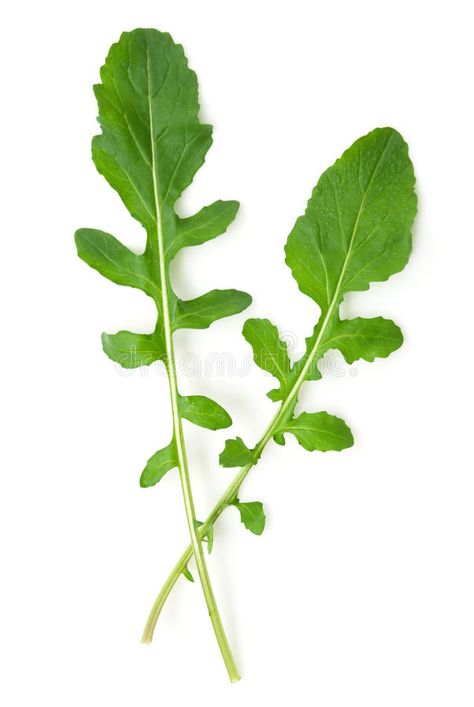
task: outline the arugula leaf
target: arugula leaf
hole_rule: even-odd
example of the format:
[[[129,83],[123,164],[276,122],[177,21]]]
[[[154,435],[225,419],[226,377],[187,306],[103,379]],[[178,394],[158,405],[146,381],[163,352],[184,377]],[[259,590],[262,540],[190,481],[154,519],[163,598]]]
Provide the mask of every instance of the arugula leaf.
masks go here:
[[[285,446],[286,441],[284,436],[282,432],[277,432],[272,434],[273,438],[276,443],[282,446]]]
[[[168,446],[155,453],[148,461],[140,477],[141,487],[156,485],[171,468],[178,467],[190,536],[197,568],[214,631],[231,681],[239,680],[239,674],[220,618],[207,569],[200,536],[194,525],[195,513],[182,425],[183,417],[210,430],[230,426],[231,418],[219,404],[202,396],[181,396],[178,389],[173,333],[182,328],[206,328],[215,321],[243,311],[252,302],[249,294],[234,289],[212,290],[190,301],[181,300],[171,286],[169,270],[171,261],[181,249],[203,243],[224,233],[232,222],[240,205],[234,201],[217,201],[185,219],[177,216],[175,204],[202,165],[212,141],[212,127],[199,121],[197,76],[189,68],[182,47],[174,43],[170,35],[149,29],[137,29],[122,35],[118,43],[112,46],[100,73],[101,83],[94,88],[98,104],[101,133],[92,139],[92,158],[98,170],[115,190],[130,213],[145,228],[146,240],[143,252],[135,253],[110,234],[96,229],[82,228],[75,233],[78,256],[109,280],[120,285],[137,288],[153,299],[158,314],[155,331],[146,335],[121,330],[115,334],[102,334],[102,345],[107,356],[126,368],[133,368],[162,360],[168,373],[173,429],[172,440]],[[212,528],[208,533],[208,547],[212,547]],[[192,580],[186,563],[183,573]]]
[[[282,400],[285,396],[287,392],[288,376],[291,367],[286,344],[280,340],[277,327],[271,323],[268,319],[250,319],[245,322],[243,329],[243,335],[253,349],[255,363],[261,368],[272,374],[280,382],[280,388],[270,391],[267,395],[274,401]]]
[[[399,327],[393,321],[378,317],[370,319],[357,318],[349,320],[336,320],[331,330],[330,337],[326,339],[320,351],[325,352],[332,348],[338,349],[343,355],[346,361],[350,364],[359,359],[363,359],[367,361],[373,361],[377,358],[386,357],[399,348],[403,342],[403,336]]]
[[[257,458],[252,450],[248,448],[240,437],[239,437],[225,441],[225,447],[219,457],[220,464],[225,467],[229,467],[244,466],[248,464],[254,464],[257,462]]]
[[[248,307],[251,303],[252,299],[247,293],[234,290],[213,290],[193,300],[184,301],[178,300],[176,307],[176,312],[173,324],[173,331],[184,328],[203,329],[209,327],[215,320],[235,314],[239,313]]]
[[[178,461],[176,449],[174,441],[155,453],[148,461],[140,477],[140,485],[144,488],[150,487],[157,484],[169,470],[178,466]]]
[[[336,309],[347,292],[368,289],[370,282],[385,280],[391,275],[403,269],[411,252],[411,228],[416,210],[416,197],[414,191],[414,174],[407,147],[400,134],[390,128],[380,128],[356,141],[321,177],[308,203],[305,214],[297,220],[286,245],[286,260],[302,292],[311,297],[321,308],[323,314]]]
[[[179,409],[182,416],[195,424],[213,430],[231,427],[232,421],[228,413],[216,402],[204,396],[188,396],[179,398]]]
[[[127,331],[120,331],[115,334],[102,333],[102,342],[103,350],[110,359],[120,364],[122,367],[131,369],[149,365],[154,362],[161,359],[165,356],[165,351],[163,342],[159,340],[159,336],[152,334],[139,334]]]
[[[306,353],[292,367],[275,326],[266,319],[250,319],[244,324],[243,335],[252,346],[255,363],[278,378],[280,386],[268,394],[271,400],[283,402],[270,433],[278,444],[284,443],[283,432],[292,432],[305,449],[322,451],[343,449],[353,444],[352,435],[344,422],[325,413],[304,413],[295,419],[294,415],[299,389],[304,381],[320,379],[321,375],[317,363],[329,348],[339,349],[349,364],[360,358],[368,361],[387,356],[401,346],[403,339],[399,326],[384,318],[340,320],[339,307],[348,292],[368,289],[371,281],[382,281],[403,268],[411,252],[411,227],[416,211],[416,196],[414,190],[414,175],[406,144],[398,133],[389,127],[373,131],[357,141],[321,177],[309,200],[305,214],[297,220],[286,245],[286,260],[302,292],[310,296],[320,308],[320,316],[312,335],[306,341]]]
[[[248,502],[241,502],[237,499],[229,505],[235,506],[240,511],[240,518],[246,529],[257,535],[261,535],[264,529],[266,516],[265,515],[262,503],[258,501]]]
[[[100,230],[83,228],[76,231],[75,240],[79,257],[105,277],[115,283],[121,285],[140,289],[151,297],[159,296],[159,286],[153,280],[151,263],[142,255],[138,255],[133,252],[113,236]]]
[[[198,117],[197,81],[195,75],[188,67],[182,48],[174,43],[170,36],[154,30],[136,30],[122,35],[119,42],[113,45],[101,72],[101,84],[94,87],[99,107],[99,122],[103,132],[93,139],[93,159],[99,171],[117,192],[133,217],[146,229],[146,246],[143,253],[135,254],[112,235],[95,229],[78,229],[75,238],[79,257],[107,278],[118,284],[138,288],[154,299],[158,314],[157,327],[151,335],[122,331],[101,336],[104,351],[113,360],[126,368],[134,368],[162,360],[167,363],[165,320],[168,316],[172,333],[182,328],[206,328],[218,319],[239,313],[251,304],[251,298],[247,293],[236,290],[213,290],[187,302],[179,299],[172,290],[169,278],[169,263],[182,248],[199,245],[224,233],[235,217],[239,204],[235,201],[217,201],[186,218],[178,217],[173,206],[177,199],[191,182],[211,144],[211,127],[200,123]],[[180,397],[180,414],[196,424],[213,430],[231,425],[231,419],[221,406],[202,396]]]
[[[196,246],[206,242],[224,233],[232,222],[236,215],[240,204],[236,201],[223,201],[219,200],[210,205],[205,207],[194,215],[186,218],[182,218],[178,221],[176,238],[168,244],[167,255],[170,259],[181,249],[185,247]]]
[[[344,421],[337,417],[324,412],[317,413],[303,413],[297,417],[290,420],[277,429],[277,433],[291,432],[305,449],[309,451],[339,451],[353,445],[354,441],[351,431]]]
[[[194,583],[194,578],[187,565],[186,565],[182,571],[182,573],[186,579],[192,583]]]

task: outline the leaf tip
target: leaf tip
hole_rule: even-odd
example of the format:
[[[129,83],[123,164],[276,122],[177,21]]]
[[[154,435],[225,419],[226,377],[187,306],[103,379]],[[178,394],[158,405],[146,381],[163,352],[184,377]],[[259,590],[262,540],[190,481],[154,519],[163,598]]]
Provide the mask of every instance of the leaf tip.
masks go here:
[[[146,473],[146,469],[144,469],[140,475],[139,484],[141,488],[147,488],[152,486],[153,484],[149,483],[148,476]]]

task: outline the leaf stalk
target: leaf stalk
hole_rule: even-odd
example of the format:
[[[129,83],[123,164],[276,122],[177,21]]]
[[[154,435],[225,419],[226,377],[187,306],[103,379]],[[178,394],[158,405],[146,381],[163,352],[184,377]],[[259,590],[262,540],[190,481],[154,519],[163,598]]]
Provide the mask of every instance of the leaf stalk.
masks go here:
[[[332,313],[334,309],[334,301],[329,308],[324,319],[312,350],[305,355],[306,359],[299,375],[268,426],[254,449],[255,455],[258,460],[263,451],[291,406],[307,374],[317,355]],[[142,642],[148,644],[152,642],[155,627],[162,609],[172,589],[193,555],[193,548],[190,544],[183,553],[164,584],[157,597],[148,617],[142,637]],[[206,520],[198,529],[194,529],[195,533],[202,539],[214,524],[226,507],[230,505],[239,492],[241,486],[249,472],[255,464],[250,463],[239,470],[222,496],[212,510]]]

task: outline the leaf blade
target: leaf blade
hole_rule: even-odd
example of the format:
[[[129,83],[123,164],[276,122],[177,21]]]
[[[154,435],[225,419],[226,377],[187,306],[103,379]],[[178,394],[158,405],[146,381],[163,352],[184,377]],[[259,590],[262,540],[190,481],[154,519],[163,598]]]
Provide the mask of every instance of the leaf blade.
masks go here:
[[[312,193],[303,216],[298,218],[285,245],[286,261],[301,291],[312,298],[320,308],[320,316],[311,336],[306,339],[306,350],[302,357],[293,364],[279,389],[271,391],[268,395],[272,400],[282,400],[282,407],[271,428],[271,436],[277,444],[284,444],[284,432],[292,430],[307,449],[342,449],[354,443],[348,428],[330,442],[321,438],[324,430],[317,430],[315,413],[304,413],[295,419],[294,412],[302,383],[322,378],[317,363],[329,348],[338,348],[349,363],[360,358],[371,361],[378,357],[386,357],[400,346],[403,340],[400,329],[392,322],[383,318],[340,320],[339,308],[347,292],[368,289],[371,282],[384,280],[404,267],[411,252],[411,230],[416,211],[415,177],[407,146],[400,134],[390,128],[378,128],[357,141],[322,175]]]
[[[352,364],[355,360],[363,359],[370,362],[378,358],[385,358],[398,349],[403,344],[403,335],[399,327],[393,321],[379,317],[370,319],[357,318],[349,320],[338,320],[332,330],[329,337],[324,344],[324,349],[337,348],[343,355],[348,364]]]
[[[157,173],[159,204],[170,207],[191,182],[196,172],[202,164],[212,141],[212,127],[200,123],[198,117],[199,110],[197,80],[194,72],[189,69],[182,47],[174,43],[169,34],[152,29],[137,29],[131,32],[124,32],[117,43],[112,45],[101,73],[101,83],[94,88],[99,107],[99,121],[103,132],[93,140],[93,159],[98,170],[118,193],[131,215],[142,223],[148,231],[156,225],[156,207],[154,192],[153,167]],[[152,143],[156,152],[154,160]]]
[[[83,228],[76,231],[75,238],[78,256],[91,267],[108,279],[117,284],[139,289],[153,297],[158,293],[158,287],[153,281],[145,258],[132,252],[111,234],[95,229]]]
[[[257,501],[249,502],[241,502],[237,500],[232,505],[238,509],[240,514],[240,520],[249,531],[256,535],[261,535],[265,527],[266,518],[262,502]]]
[[[142,366],[148,366],[164,357],[165,353],[163,348],[158,345],[156,337],[152,334],[139,334],[123,330],[113,334],[102,333],[102,342],[103,350],[110,359],[125,368],[130,369],[138,368]]]
[[[323,312],[328,312],[333,298],[339,303],[346,292],[368,289],[370,282],[386,280],[389,276],[403,269],[411,252],[411,228],[416,211],[415,178],[407,146],[400,134],[390,128],[378,128],[355,142],[321,177],[310,198],[305,214],[297,220],[285,246],[286,260],[301,290],[319,304]]]
[[[194,583],[194,578],[187,565],[186,565],[182,572],[183,575],[189,582]]]
[[[258,460],[254,452],[248,448],[240,437],[236,437],[238,438],[226,440],[224,449],[219,456],[219,462],[224,467],[242,467],[248,464],[255,464]]]
[[[169,244],[167,256],[171,260],[179,250],[185,247],[191,247],[199,245],[217,237],[223,234],[234,220],[240,205],[238,201],[226,201],[218,200],[212,204],[203,208],[198,212],[192,216],[185,218],[179,218],[177,225],[177,232],[175,241]]]
[[[140,479],[140,487],[147,488],[156,485],[165,475],[168,471],[178,466],[178,461],[177,454],[174,442],[171,442],[169,445],[159,450],[149,458],[145,467],[142,472]]]
[[[324,412],[312,413],[303,412],[297,417],[290,420],[283,424],[278,430],[280,433],[288,432],[292,433],[301,445],[308,451],[340,451],[350,447],[355,443],[350,429],[342,419]]]
[[[216,402],[205,396],[198,396],[180,396],[179,401],[179,408],[181,416],[193,423],[202,427],[213,430],[223,429],[232,425],[232,419],[225,409]]]
[[[244,310],[250,305],[252,300],[251,296],[244,292],[232,289],[230,290],[213,290],[195,299],[185,301],[179,300],[177,304],[177,308],[175,317],[173,321],[173,331],[184,328],[199,329],[207,328],[216,320],[237,314]]]
[[[258,366],[272,375],[279,381],[280,385],[278,389],[272,391],[269,395],[273,401],[282,400],[287,391],[288,378],[291,367],[286,344],[281,341],[277,327],[267,319],[253,319],[246,320],[243,329],[243,336],[252,347],[254,360]]]

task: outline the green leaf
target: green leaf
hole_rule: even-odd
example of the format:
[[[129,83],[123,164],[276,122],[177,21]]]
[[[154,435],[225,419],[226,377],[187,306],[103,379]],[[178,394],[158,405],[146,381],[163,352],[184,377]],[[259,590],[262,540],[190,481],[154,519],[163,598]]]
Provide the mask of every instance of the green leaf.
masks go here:
[[[201,166],[212,141],[212,126],[200,124],[196,75],[189,68],[182,47],[174,43],[170,35],[151,29],[138,29],[121,35],[119,42],[112,46],[101,72],[101,83],[94,88],[99,108],[99,121],[102,132],[93,139],[93,158],[98,170],[118,193],[131,214],[144,226],[147,235],[145,251],[140,255],[135,254],[109,234],[91,229],[80,229],[76,235],[79,255],[90,265],[114,282],[140,288],[155,299],[159,312],[166,303],[173,332],[181,327],[206,329],[214,320],[242,311],[251,303],[250,295],[236,290],[215,290],[187,303],[178,300],[169,283],[169,262],[181,248],[202,243],[223,233],[235,217],[238,209],[238,201],[216,201],[189,218],[178,218],[174,205]],[[159,317],[157,327],[158,340],[164,341],[163,317]],[[161,257],[164,261],[164,269],[159,266]]]
[[[174,43],[169,35],[150,29],[138,29],[128,33],[123,33],[118,43],[112,45],[105,64],[101,70],[101,84],[94,88],[99,107],[99,121],[103,133],[93,139],[93,158],[98,170],[118,193],[132,215],[149,230],[155,229],[157,207],[166,214],[190,183],[203,162],[212,141],[211,126],[199,123],[196,75],[189,69],[182,47]]]
[[[211,554],[213,548],[214,540],[214,532],[212,524],[206,534],[207,542],[208,554]]]
[[[192,574],[189,570],[187,565],[186,565],[182,572],[182,573],[187,580],[193,583],[194,583],[194,579]]]
[[[286,245],[286,260],[302,292],[312,297],[321,309],[321,315],[312,336],[307,339],[306,354],[294,366],[290,375],[290,386],[305,369],[305,380],[317,380],[320,376],[316,361],[330,348],[338,348],[349,363],[359,358],[371,361],[378,357],[385,357],[402,345],[401,331],[394,323],[381,318],[340,320],[339,307],[347,292],[368,289],[370,282],[385,280],[405,266],[411,250],[411,228],[416,211],[415,178],[406,143],[396,130],[382,127],[357,140],[321,177],[309,200],[305,214],[297,220]]]
[[[368,289],[370,282],[385,280],[391,275],[403,269],[411,252],[411,227],[416,211],[415,178],[406,143],[396,131],[390,128],[377,129],[355,142],[321,177],[308,203],[305,214],[297,220],[286,245],[286,259],[301,290],[317,302],[324,314],[336,308],[347,292]]]
[[[282,446],[284,446],[286,442],[285,439],[284,435],[280,432],[278,432],[273,434],[273,438],[275,442],[276,443]]]
[[[290,420],[283,426],[279,428],[279,432],[291,432],[297,439],[300,444],[308,451],[340,451],[353,445],[354,440],[350,429],[342,419],[324,412],[316,413],[302,413],[297,417]]]
[[[275,401],[283,399],[287,392],[287,387],[288,377],[291,366],[287,351],[287,345],[280,340],[277,327],[271,323],[268,319],[249,319],[244,323],[243,334],[253,350],[254,360],[257,365],[264,370],[270,373],[279,381],[280,385],[278,389],[272,391],[268,394],[271,399]]]
[[[376,358],[386,357],[401,346],[403,342],[403,336],[399,327],[393,321],[379,317],[371,319],[358,318],[350,320],[336,321],[329,338],[325,339],[324,350],[335,348],[339,350],[349,364],[359,359],[363,359],[367,361],[372,361]]]
[[[156,295],[157,289],[152,279],[148,262],[144,256],[135,254],[113,236],[103,231],[83,228],[76,231],[75,240],[79,257],[105,277],[115,283],[140,289],[152,297]]]
[[[264,529],[266,516],[265,515],[262,503],[257,501],[251,502],[241,502],[237,500],[230,504],[234,506],[240,511],[240,518],[246,529],[257,535],[261,535]]]
[[[178,461],[174,441],[166,447],[156,452],[148,461],[140,477],[140,485],[145,488],[153,486],[157,484],[169,470],[178,466]]]
[[[214,536],[213,526],[210,525],[206,533],[201,538],[207,542],[208,554],[211,554],[213,548]],[[196,519],[194,521],[194,527],[197,529],[203,525],[203,522]]]
[[[181,416],[195,424],[208,429],[215,430],[226,428],[232,424],[232,420],[227,412],[217,403],[211,399],[204,396],[190,396],[184,397],[180,396],[179,401],[179,409]]]
[[[177,235],[175,241],[170,243],[167,255],[171,258],[182,248],[192,246],[196,246],[215,238],[224,233],[235,218],[240,204],[236,201],[223,201],[219,200],[210,205],[203,208],[196,215],[178,220],[177,229]]]
[[[154,362],[163,358],[165,354],[163,346],[157,341],[157,337],[152,334],[139,334],[127,331],[120,331],[115,334],[102,333],[102,345],[104,351],[110,359],[118,363],[123,367],[129,369],[137,368],[141,366],[147,366]]]
[[[200,122],[197,77],[189,67],[182,47],[174,43],[170,35],[153,29],[137,29],[122,34],[119,41],[112,46],[100,74],[100,82],[94,89],[98,104],[101,133],[92,139],[92,158],[98,170],[117,193],[132,216],[140,222],[146,234],[146,244],[142,254],[134,253],[112,235],[96,229],[79,229],[75,236],[79,256],[89,265],[115,283],[140,289],[154,299],[157,312],[157,324],[153,334],[136,334],[126,331],[102,335],[104,353],[127,369],[147,365],[158,359],[163,360],[170,378],[170,385],[177,397],[176,369],[169,329],[172,333],[181,328],[206,328],[215,320],[238,313],[250,305],[251,296],[235,289],[213,290],[191,301],[180,301],[170,285],[169,264],[181,248],[198,245],[223,234],[235,218],[239,202],[218,200],[185,219],[177,216],[175,205],[202,165],[212,141],[212,127]],[[200,396],[184,398],[173,425],[175,432],[182,416],[210,429],[218,429],[230,425],[230,416],[216,403]],[[142,486],[154,485],[177,462],[174,456],[174,435],[172,445],[151,458],[141,476]]]
[[[207,328],[216,320],[239,313],[245,309],[250,305],[252,298],[247,293],[236,290],[213,290],[195,299],[186,301],[178,300],[173,329],[180,329],[185,328],[202,329]]]
[[[244,326],[244,336],[252,346],[256,363],[279,379],[280,387],[268,393],[271,400],[282,401],[282,407],[267,431],[265,441],[272,437],[277,444],[284,444],[284,432],[292,432],[307,450],[342,450],[353,444],[352,434],[343,421],[324,413],[304,413],[295,419],[294,413],[302,383],[322,378],[317,363],[328,349],[339,349],[349,364],[358,359],[369,361],[387,356],[401,346],[403,339],[399,326],[382,318],[341,320],[339,308],[348,292],[368,289],[371,282],[383,281],[404,267],[411,252],[411,229],[416,211],[415,178],[406,143],[396,131],[390,128],[380,128],[359,139],[322,175],[310,198],[304,215],[297,219],[286,244],[286,260],[302,292],[310,296],[319,307],[320,315],[312,334],[306,341],[305,354],[291,366],[276,327],[267,320],[248,320]]]
[[[219,462],[224,467],[240,467],[245,466],[248,464],[254,464],[257,462],[257,458],[253,451],[248,448],[240,437],[234,439],[226,440],[224,449],[219,456]]]

